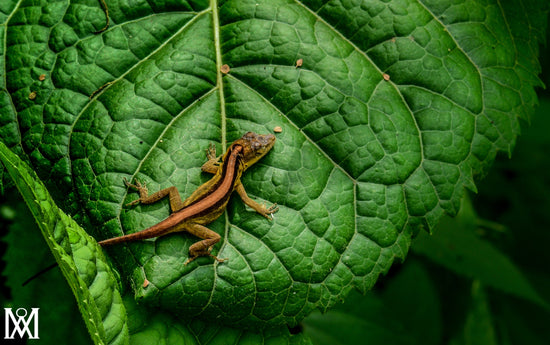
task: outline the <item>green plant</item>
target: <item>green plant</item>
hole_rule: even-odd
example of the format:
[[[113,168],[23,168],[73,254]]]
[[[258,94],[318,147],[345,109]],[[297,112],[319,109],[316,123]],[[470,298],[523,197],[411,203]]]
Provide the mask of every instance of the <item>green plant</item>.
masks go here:
[[[536,103],[535,86],[539,86],[538,46],[543,37],[548,5],[543,1],[499,2],[401,1],[356,3],[332,1],[211,1],[107,2],[111,26],[99,34],[106,16],[98,1],[45,1],[4,1],[0,7],[3,41],[2,89],[0,95],[0,136],[3,142],[32,167],[62,211],[57,208],[35,176],[4,148],[4,162],[25,197],[77,298],[82,313],[94,316],[86,323],[95,343],[142,343],[148,341],[213,343],[226,336],[252,343],[260,340],[307,344],[304,334],[291,335],[286,327],[296,325],[315,309],[328,310],[355,288],[366,293],[396,259],[405,259],[413,234],[434,228],[444,214],[456,215],[467,187],[475,191],[474,176],[485,175],[498,150],[510,153],[519,132],[519,118],[527,119]],[[107,251],[122,277],[124,307],[114,323],[100,322],[113,305],[120,306],[115,276],[108,265],[102,266],[103,278],[87,265],[83,267],[73,243],[85,243],[87,261],[104,263],[100,248],[65,213],[69,214],[93,237],[102,239],[150,225],[167,216],[167,206],[123,208],[127,194],[122,178],[139,178],[153,190],[175,184],[186,196],[205,178],[198,171],[210,141],[222,147],[246,131],[269,132],[276,126],[283,127],[273,151],[243,179],[253,196],[276,202],[282,207],[271,224],[247,211],[241,202],[233,200],[225,216],[211,225],[224,239],[215,250],[230,261],[216,266],[205,257],[186,267],[187,247],[196,240],[181,234]],[[99,278],[113,291],[112,299],[90,301],[87,294]],[[45,218],[65,229],[66,235],[52,237],[56,230]]]

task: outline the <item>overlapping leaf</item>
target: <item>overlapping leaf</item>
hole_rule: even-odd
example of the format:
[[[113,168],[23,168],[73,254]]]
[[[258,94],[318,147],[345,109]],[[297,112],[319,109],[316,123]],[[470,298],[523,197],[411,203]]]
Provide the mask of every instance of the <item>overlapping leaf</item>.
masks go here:
[[[0,143],[0,160],[15,182],[16,187],[22,195],[39,227],[65,278],[68,282],[74,294],[88,330],[95,344],[128,344],[128,329],[126,312],[118,288],[118,284],[110,266],[97,243],[71,218],[61,211],[55,204],[44,186],[30,169],[2,143]]]
[[[444,212],[455,214],[465,187],[474,188],[473,175],[484,171],[497,150],[511,150],[519,130],[518,117],[527,117],[535,101],[537,43],[541,35],[543,2],[449,1],[237,1],[137,2],[131,6],[123,2],[109,2],[110,29],[95,35],[105,22],[104,13],[96,1],[36,1],[5,4],[5,85],[1,120],[2,140],[24,151],[40,175],[53,181],[68,210],[83,209],[96,238],[102,239],[145,228],[169,215],[167,203],[125,209],[124,203],[135,198],[122,183],[123,178],[145,181],[152,191],[175,184],[185,197],[209,176],[200,175],[205,150],[212,141],[220,151],[246,131],[269,132],[276,126],[283,127],[273,150],[242,178],[249,194],[258,201],[277,202],[281,208],[272,223],[246,209],[238,199],[231,203],[226,214],[209,226],[224,238],[214,251],[229,260],[219,265],[204,257],[185,267],[188,247],[198,239],[183,233],[110,250],[131,283],[139,300],[188,317],[198,316],[244,327],[296,323],[315,308],[325,309],[343,297],[353,286],[366,291],[396,258],[404,258],[414,231],[431,228]],[[223,63],[230,67],[229,74],[219,72]]]

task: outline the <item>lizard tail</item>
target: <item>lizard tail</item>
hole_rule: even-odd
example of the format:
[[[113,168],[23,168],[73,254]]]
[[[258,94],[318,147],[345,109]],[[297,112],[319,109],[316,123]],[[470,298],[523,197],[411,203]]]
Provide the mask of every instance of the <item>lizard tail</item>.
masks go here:
[[[149,228],[133,233],[117,237],[111,238],[98,242],[99,246],[108,246],[125,242],[131,242],[157,237],[164,234],[169,233],[166,231],[162,233],[158,233],[157,229],[159,226],[158,224]]]
[[[141,235],[139,231],[135,233],[129,234],[104,240],[97,243],[101,246],[108,246],[124,242],[128,242],[137,241],[143,239],[142,233]]]

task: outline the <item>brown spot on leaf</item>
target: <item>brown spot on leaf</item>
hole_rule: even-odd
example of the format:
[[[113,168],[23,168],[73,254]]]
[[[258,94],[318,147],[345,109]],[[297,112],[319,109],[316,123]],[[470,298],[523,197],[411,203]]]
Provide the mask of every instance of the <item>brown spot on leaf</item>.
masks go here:
[[[225,64],[221,66],[220,71],[224,74],[228,74],[230,72],[230,68],[229,65]]]

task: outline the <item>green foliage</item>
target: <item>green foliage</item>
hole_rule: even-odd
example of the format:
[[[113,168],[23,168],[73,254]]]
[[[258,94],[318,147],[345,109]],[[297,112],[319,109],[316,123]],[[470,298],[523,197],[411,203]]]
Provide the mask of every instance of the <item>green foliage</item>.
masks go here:
[[[90,344],[91,341],[76,304],[70,297],[72,293],[69,286],[58,268],[53,269],[22,287],[23,282],[55,261],[36,224],[25,203],[21,201],[19,195],[8,195],[8,200],[2,205],[0,222],[12,222],[6,235],[2,237],[2,241],[6,243],[7,249],[3,259],[6,265],[2,272],[2,276],[6,277],[6,285],[10,288],[12,299],[7,306],[29,308],[36,307],[40,308],[39,320],[40,340],[34,341],[38,344],[59,344],[61,339],[72,339],[73,344]]]
[[[441,306],[434,283],[430,277],[426,268],[417,259],[409,259],[399,272],[383,285],[383,289],[375,288],[375,291],[363,296],[356,292],[351,293],[344,303],[337,306],[325,315],[317,312],[308,317],[304,322],[305,332],[310,335],[316,345],[361,344],[418,344],[433,345],[440,344],[442,337]]]
[[[45,187],[37,178],[33,171],[2,143],[0,143],[0,160],[14,181],[45,239],[48,246],[75,296],[86,325],[94,343],[99,344],[128,344],[128,327],[126,323],[126,314],[118,288],[116,279],[101,249],[97,244],[75,221],[60,210],[52,200]]]
[[[420,234],[413,243],[409,257],[403,265],[395,267],[368,295],[350,294],[344,304],[337,306],[325,315],[314,313],[304,321],[305,329],[316,345],[327,344],[447,344],[451,345],[482,344],[546,344],[550,338],[549,321],[550,280],[545,259],[550,234],[547,230],[548,216],[535,216],[546,214],[550,197],[541,191],[548,190],[548,173],[542,167],[549,163],[545,157],[550,143],[547,131],[550,126],[550,118],[544,115],[550,110],[550,102],[543,97],[541,106],[534,118],[532,126],[525,131],[512,160],[502,156],[474,199],[476,208],[495,219],[502,221],[502,225],[481,219],[473,210],[468,197],[456,218],[444,217],[432,235]]]
[[[123,185],[123,178],[145,181],[151,191],[176,184],[185,197],[207,178],[199,173],[205,150],[212,141],[220,151],[246,131],[269,132],[276,126],[283,128],[272,151],[244,176],[243,182],[253,199],[279,203],[281,209],[272,223],[246,209],[238,199],[231,202],[225,215],[209,226],[223,237],[214,254],[230,259],[221,265],[203,257],[186,266],[187,249],[197,239],[182,233],[114,248],[108,251],[135,299],[163,320],[166,311],[183,319],[182,329],[188,330],[190,319],[252,329],[293,326],[316,309],[324,311],[343,299],[353,287],[366,292],[396,259],[405,259],[413,235],[421,229],[431,231],[445,213],[456,215],[466,187],[474,190],[474,176],[485,174],[498,150],[510,153],[519,132],[519,118],[527,119],[536,103],[535,86],[539,86],[537,54],[546,21],[547,1],[403,1],[353,3],[336,1],[139,1],[131,3],[108,1],[111,25],[105,32],[94,33],[105,25],[105,14],[97,0],[9,1],[0,4],[1,51],[0,78],[0,140],[30,163],[62,209],[76,218],[95,238],[102,239],[145,228],[168,216],[167,203],[126,208],[122,205],[135,198]],[[171,334],[145,329],[143,333],[158,334],[165,341]],[[225,63],[231,68],[227,75],[219,71]],[[288,335],[289,342],[306,340]],[[204,342],[191,330],[193,340]]]
[[[445,218],[440,224],[441,231],[430,237],[424,234],[419,235],[414,244],[414,251],[419,254],[424,255],[453,271],[471,278],[477,279],[486,285],[526,299],[547,308],[548,306],[533,288],[517,266],[503,253],[479,236],[480,231],[488,231],[479,226],[477,216],[472,212],[471,205],[467,202],[463,207],[462,214],[455,219]]]

